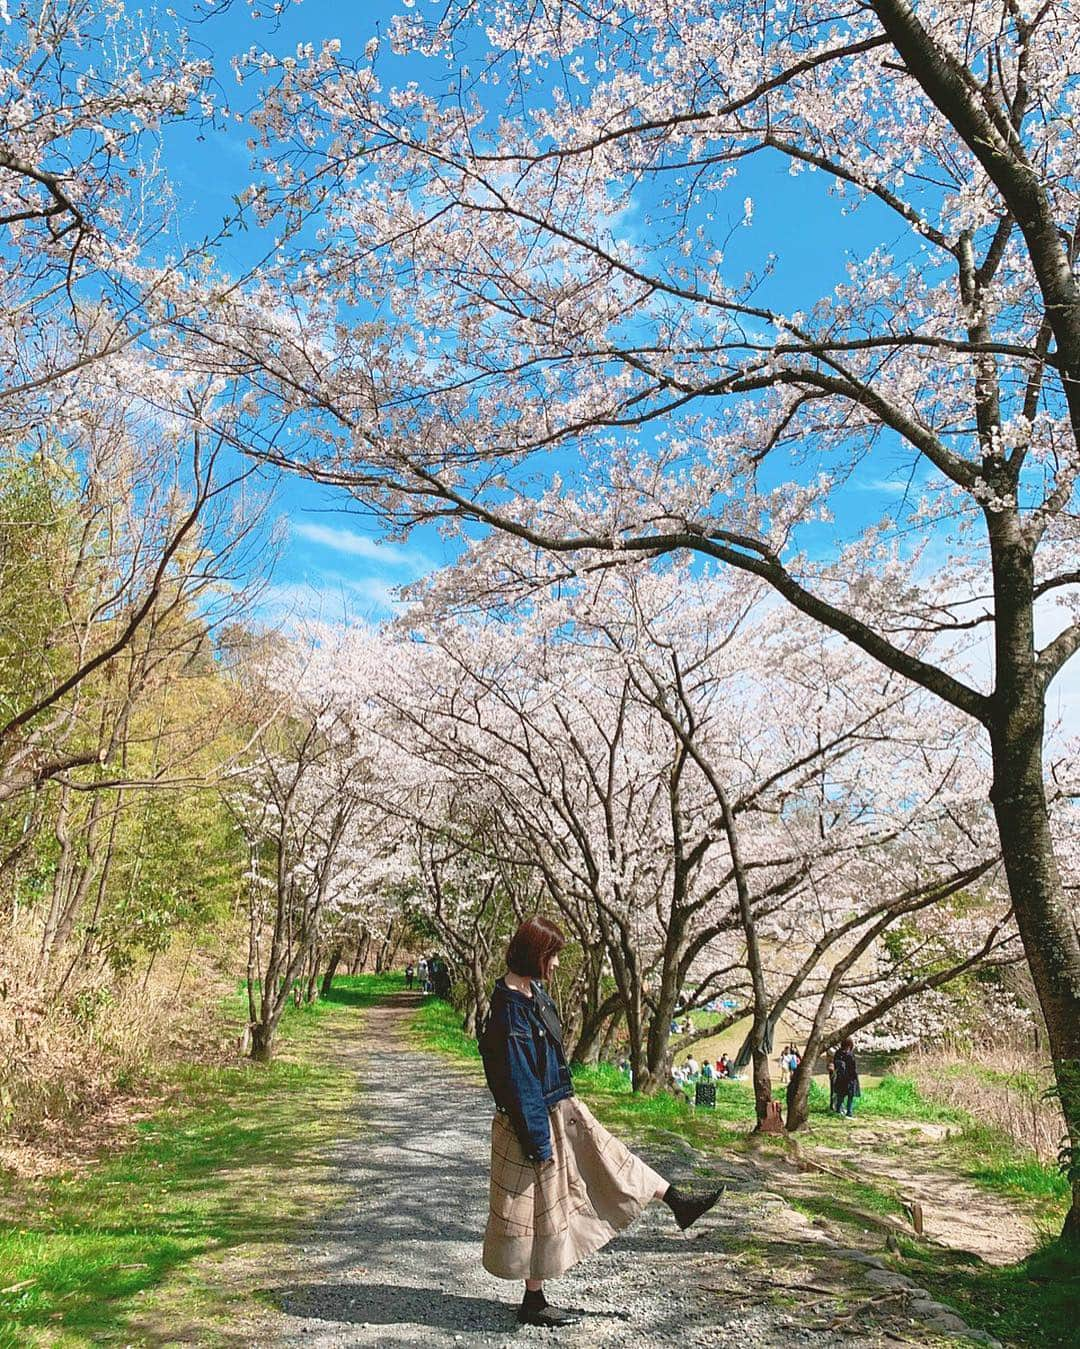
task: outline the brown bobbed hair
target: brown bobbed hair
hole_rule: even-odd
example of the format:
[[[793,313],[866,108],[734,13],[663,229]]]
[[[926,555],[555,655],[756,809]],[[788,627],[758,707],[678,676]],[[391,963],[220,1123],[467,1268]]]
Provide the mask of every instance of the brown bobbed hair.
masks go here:
[[[523,922],[510,940],[506,955],[507,966],[511,972],[523,977],[542,979],[546,977],[548,965],[552,957],[558,954],[566,944],[566,937],[556,924],[537,914]]]

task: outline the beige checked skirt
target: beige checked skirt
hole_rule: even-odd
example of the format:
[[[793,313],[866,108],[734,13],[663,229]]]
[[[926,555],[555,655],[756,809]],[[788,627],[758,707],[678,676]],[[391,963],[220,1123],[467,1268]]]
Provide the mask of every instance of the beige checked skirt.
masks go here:
[[[508,1117],[497,1112],[492,1123],[492,1161],[489,1216],[483,1247],[483,1267],[496,1277],[515,1280],[555,1278],[602,1246],[634,1220],[666,1182],[601,1125],[576,1096],[559,1102],[549,1111],[553,1161],[541,1167],[527,1160]]]

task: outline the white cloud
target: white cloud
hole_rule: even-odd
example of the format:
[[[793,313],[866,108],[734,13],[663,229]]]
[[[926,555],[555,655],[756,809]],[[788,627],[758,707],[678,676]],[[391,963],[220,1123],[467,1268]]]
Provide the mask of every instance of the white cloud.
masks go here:
[[[357,557],[392,568],[404,570],[419,574],[431,567],[431,562],[421,552],[386,543],[344,528],[304,521],[289,523],[292,535],[337,553]]]
[[[259,620],[291,630],[308,623],[349,625],[361,621],[377,623],[396,613],[402,606],[393,584],[376,577],[347,578],[330,574],[317,582],[305,581],[272,583],[262,592],[256,611]]]
[[[888,478],[877,478],[865,481],[857,480],[851,484],[854,490],[861,492],[869,492],[892,495],[900,495],[918,486],[913,484],[908,476],[902,479]]]

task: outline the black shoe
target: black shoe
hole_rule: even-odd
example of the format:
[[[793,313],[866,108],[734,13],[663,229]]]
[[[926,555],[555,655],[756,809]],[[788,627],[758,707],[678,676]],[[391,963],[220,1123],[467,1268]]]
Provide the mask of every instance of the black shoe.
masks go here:
[[[679,1227],[684,1231],[688,1228],[715,1205],[724,1193],[726,1187],[722,1186],[711,1193],[701,1196],[686,1195],[677,1190],[675,1186],[670,1186],[664,1197],[664,1201],[671,1209]]]
[[[576,1324],[581,1318],[580,1313],[563,1310],[545,1303],[539,1307],[527,1306],[523,1303],[518,1310],[517,1317],[518,1323],[549,1328],[557,1328]]]

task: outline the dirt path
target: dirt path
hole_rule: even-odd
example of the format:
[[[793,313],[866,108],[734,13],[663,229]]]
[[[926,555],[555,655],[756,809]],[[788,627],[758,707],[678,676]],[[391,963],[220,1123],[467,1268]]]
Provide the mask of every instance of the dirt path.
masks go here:
[[[865,1179],[889,1181],[904,1199],[918,1200],[922,1207],[926,1236],[946,1246],[975,1254],[989,1264],[1010,1265],[1028,1256],[1038,1243],[1032,1224],[1018,1206],[949,1172],[940,1157],[947,1127],[930,1123],[919,1126],[917,1141],[913,1142],[911,1126],[858,1126],[852,1131],[853,1147],[844,1148],[819,1145],[813,1151],[823,1159],[849,1166],[853,1174]]]
[[[403,1028],[415,1000],[404,994],[368,1011],[361,1064],[363,1109],[354,1134],[340,1144],[338,1162],[352,1198],[311,1232],[298,1253],[299,1278],[269,1290],[285,1311],[277,1344],[300,1346],[489,1346],[556,1341],[550,1332],[517,1326],[513,1315],[521,1289],[488,1276],[480,1265],[479,1250],[486,1213],[490,1099],[471,1077],[406,1044]],[[852,1343],[851,1329],[859,1328],[858,1345],[956,1343],[952,1326],[933,1323],[944,1309],[925,1301],[913,1323],[911,1305],[922,1290],[902,1289],[875,1258],[845,1250],[765,1187],[749,1162],[711,1167],[730,1182],[729,1196],[684,1241],[663,1204],[653,1204],[630,1230],[550,1286],[549,1295],[561,1304],[588,1310],[580,1325],[557,1335],[560,1346],[809,1346],[816,1349]],[[644,1154],[663,1173],[684,1180],[700,1156]],[[864,1305],[896,1303],[905,1333],[867,1321]]]

